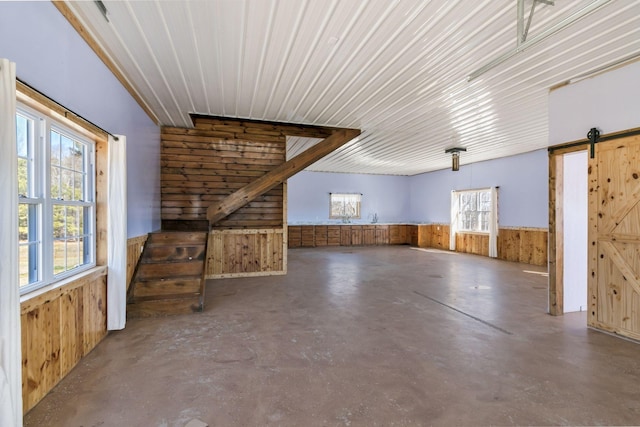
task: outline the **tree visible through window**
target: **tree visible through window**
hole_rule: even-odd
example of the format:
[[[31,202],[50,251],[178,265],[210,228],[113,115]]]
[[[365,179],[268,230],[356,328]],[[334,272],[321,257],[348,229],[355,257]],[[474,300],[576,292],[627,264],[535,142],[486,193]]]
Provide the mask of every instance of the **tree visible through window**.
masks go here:
[[[454,196],[458,196],[458,231],[462,231],[489,232],[489,225],[491,217],[491,209],[492,205],[491,198],[491,189],[482,190],[462,191],[456,192]]]
[[[95,151],[93,143],[67,130],[49,118],[25,108],[20,108],[16,116],[18,167],[18,184],[19,272],[21,292],[33,290],[94,264],[95,238],[95,208],[93,168]]]
[[[361,219],[361,194],[331,193],[330,196],[330,219],[341,219],[345,220],[354,219]]]

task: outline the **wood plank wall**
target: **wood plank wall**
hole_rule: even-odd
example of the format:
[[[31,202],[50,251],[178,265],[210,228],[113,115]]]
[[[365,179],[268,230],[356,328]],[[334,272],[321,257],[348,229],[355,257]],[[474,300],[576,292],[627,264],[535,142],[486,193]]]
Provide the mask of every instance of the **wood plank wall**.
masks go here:
[[[21,305],[22,350],[23,362],[23,408],[25,413],[32,408],[86,355],[107,335],[106,324],[106,267],[98,267],[88,275],[54,290],[25,301]],[[127,239],[127,284],[131,280],[143,247],[147,239],[147,235]]]
[[[419,247],[425,247],[449,250],[450,224],[400,225],[319,225],[289,226],[289,248],[327,246],[329,242],[329,229],[333,229],[334,236],[340,235],[340,246],[365,245],[408,244]],[[547,265],[547,229],[535,228],[518,228],[504,227],[499,229],[498,244],[498,259],[542,266]],[[488,235],[477,233],[458,233],[456,237],[456,252],[467,253],[488,256]],[[336,240],[332,239],[332,244],[336,244]]]
[[[25,413],[32,408],[86,355],[106,336],[106,267],[97,267],[83,277],[56,289],[24,301],[21,305],[23,408]]]
[[[513,228],[500,228],[498,238],[498,258],[511,261],[542,266],[547,265],[548,259],[548,230],[541,228]]]
[[[163,127],[161,135],[161,213],[163,229],[182,229],[205,230],[209,227],[206,218],[207,207],[213,202],[219,201],[282,163],[286,160],[286,135],[269,124],[210,118],[197,118],[194,129]],[[216,224],[216,228],[224,229],[241,228],[283,228],[283,184],[278,186]]]
[[[126,278],[127,282],[127,289],[129,288],[132,279],[138,262],[142,254],[142,251],[149,235],[144,235],[136,237],[127,239],[127,274]]]
[[[240,277],[274,275],[286,274],[286,249],[283,229],[255,229],[253,230],[212,230],[209,234],[205,279],[232,277]]]
[[[162,217],[162,229],[197,230],[209,230],[210,234],[205,273],[207,278],[281,274],[286,274],[287,229],[286,224],[286,183],[281,184],[210,227],[206,218],[207,208],[213,203],[223,199],[286,161],[286,135],[325,138],[332,134],[335,129],[201,116],[194,116],[194,129],[167,127],[162,129],[161,177]],[[311,236],[301,235],[300,239],[310,239],[320,245],[339,245],[342,237],[339,228],[328,226],[313,230]]]

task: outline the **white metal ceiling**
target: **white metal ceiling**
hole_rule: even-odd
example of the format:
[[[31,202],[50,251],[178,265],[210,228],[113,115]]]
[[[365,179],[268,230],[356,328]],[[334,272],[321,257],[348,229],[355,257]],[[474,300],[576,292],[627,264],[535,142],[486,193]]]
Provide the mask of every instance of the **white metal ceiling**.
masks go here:
[[[640,55],[640,0],[555,0],[554,6],[537,3],[528,37],[532,39],[553,26],[565,23],[586,6],[595,10],[541,42],[517,54],[469,82],[468,76],[500,55],[516,48],[516,0],[283,0],[103,1],[108,11],[108,23],[94,2],[68,2],[69,6],[128,79],[163,125],[191,127],[189,113],[194,113],[363,129],[360,137],[307,169],[323,171],[409,175],[450,167],[450,157],[444,149],[453,145],[466,147],[461,164],[527,152],[548,146],[547,97],[551,87],[599,69]],[[289,157],[314,142],[300,139],[289,141]],[[533,0],[524,2],[527,16]]]

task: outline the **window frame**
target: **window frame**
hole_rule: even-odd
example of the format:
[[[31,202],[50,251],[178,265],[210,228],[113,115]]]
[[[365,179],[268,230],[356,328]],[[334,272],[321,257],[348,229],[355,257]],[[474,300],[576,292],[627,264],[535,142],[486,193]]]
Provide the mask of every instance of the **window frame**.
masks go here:
[[[346,220],[357,219],[361,219],[362,205],[362,193],[329,193],[329,219],[337,219]],[[344,199],[348,197],[357,197],[355,211],[357,212],[353,215],[347,215],[345,211],[345,201],[343,200],[342,214],[334,214],[334,208],[333,210],[334,201],[334,197],[340,197]]]
[[[25,200],[38,206],[37,224],[39,244],[36,256],[37,280],[23,285],[19,285],[19,291],[21,296],[51,285],[95,267],[97,256],[97,234],[96,217],[97,213],[96,172],[97,141],[81,133],[66,125],[58,118],[18,101],[15,116],[21,115],[33,120],[33,157],[34,197],[18,197],[19,205],[25,204]],[[64,200],[53,197],[51,189],[51,135],[52,131],[84,145],[82,172],[83,193],[82,200]],[[54,222],[53,213],[54,206],[79,207],[83,213],[82,230],[78,230],[80,237],[86,238],[82,253],[78,257],[82,262],[72,267],[67,267],[66,243],[77,236],[64,236],[65,246],[65,270],[55,273],[55,257],[54,242],[58,240],[54,236]]]
[[[33,207],[35,220],[32,221],[31,212],[27,212],[28,230],[27,243],[18,242],[19,249],[24,246],[30,247],[28,251],[29,262],[28,281],[25,285],[19,285],[21,289],[42,281],[42,259],[43,255],[42,226],[44,200],[42,196],[42,156],[36,156],[37,140],[41,131],[41,125],[39,115],[32,110],[23,108],[18,104],[16,111],[16,120],[19,115],[28,121],[27,150],[26,158],[27,162],[27,194],[20,194],[20,187],[18,191],[18,210],[20,219],[20,207],[25,204],[29,210]],[[31,265],[32,257],[35,258],[35,266]],[[18,154],[18,159],[24,158]]]
[[[458,190],[454,190],[454,197],[458,197],[457,204],[458,208],[457,217],[456,232],[461,233],[473,233],[486,235],[490,234],[492,211],[493,200],[491,200],[492,194],[492,188],[478,188],[480,189]],[[464,210],[462,201],[462,197],[468,194],[475,194],[475,210]],[[473,212],[476,216],[475,222],[477,226],[476,229],[463,227],[465,215],[463,215],[468,212]],[[489,197],[488,203],[489,205],[489,210],[479,210],[481,193],[488,193]],[[481,229],[484,222],[486,225],[486,230]],[[483,222],[483,214],[486,219]]]

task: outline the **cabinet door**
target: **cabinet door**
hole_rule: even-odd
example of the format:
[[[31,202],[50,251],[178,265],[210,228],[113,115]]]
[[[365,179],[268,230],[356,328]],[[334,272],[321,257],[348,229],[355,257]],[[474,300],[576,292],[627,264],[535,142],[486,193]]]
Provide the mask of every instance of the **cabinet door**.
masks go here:
[[[389,243],[389,226],[385,225],[376,225],[375,228],[375,244],[378,245],[388,245]]]
[[[344,226],[340,226],[341,232],[340,241],[340,245],[343,246],[351,246],[351,241],[352,237],[351,230],[351,226],[346,225]]]
[[[363,243],[363,239],[362,226],[351,226],[351,244],[354,245],[362,245]]]
[[[328,227],[326,226],[315,226],[315,246],[326,246],[328,242],[327,237],[328,239]]]
[[[328,226],[327,229],[327,245],[330,246],[339,246],[341,241],[341,229],[340,231],[341,226]]]
[[[304,247],[313,247],[315,246],[314,242],[315,238],[314,240],[315,235],[314,226],[302,226],[301,229],[301,246]]]
[[[376,239],[375,226],[371,225],[364,225],[366,226],[362,226],[362,244],[365,245],[375,245]]]
[[[288,229],[288,246],[289,248],[293,248],[300,247],[301,245],[301,227],[299,226],[289,226]]]

